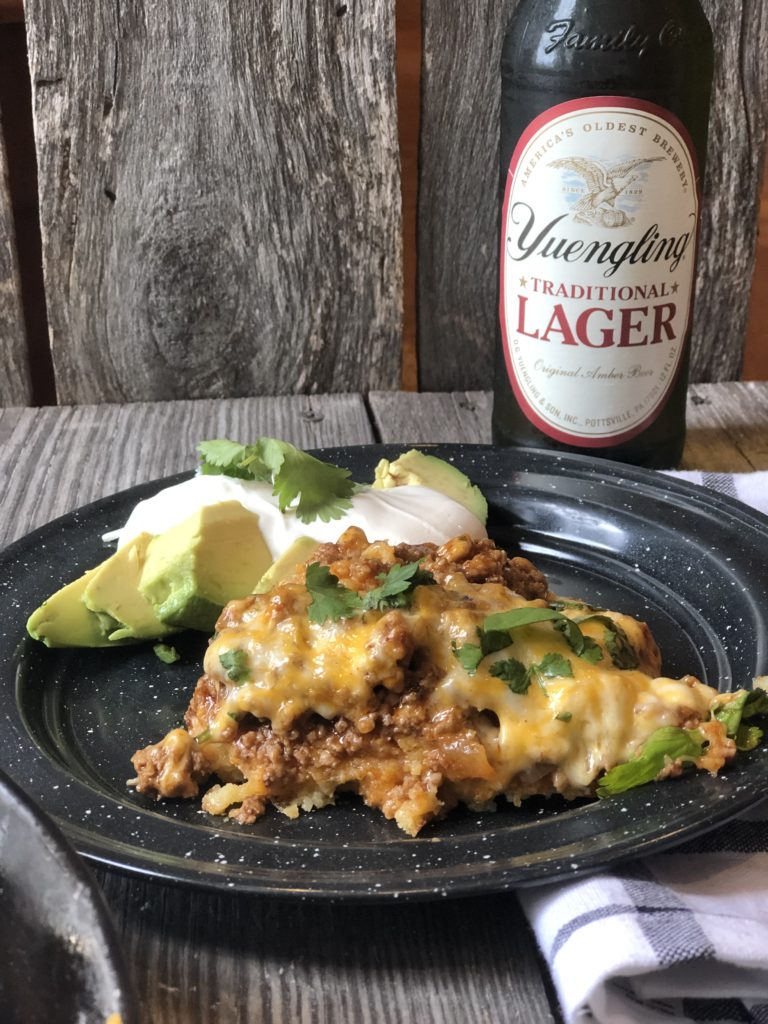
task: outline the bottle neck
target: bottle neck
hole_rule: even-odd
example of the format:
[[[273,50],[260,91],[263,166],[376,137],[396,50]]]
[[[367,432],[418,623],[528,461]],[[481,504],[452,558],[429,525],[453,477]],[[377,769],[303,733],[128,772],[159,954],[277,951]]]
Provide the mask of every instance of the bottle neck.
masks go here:
[[[521,0],[507,32],[502,50],[502,72],[513,75],[519,67],[545,74],[583,74],[589,78],[614,76],[620,72],[626,75],[647,75],[646,88],[653,86],[651,81],[684,63],[712,65],[712,38],[710,29],[699,0],[667,0],[663,3],[646,0]]]

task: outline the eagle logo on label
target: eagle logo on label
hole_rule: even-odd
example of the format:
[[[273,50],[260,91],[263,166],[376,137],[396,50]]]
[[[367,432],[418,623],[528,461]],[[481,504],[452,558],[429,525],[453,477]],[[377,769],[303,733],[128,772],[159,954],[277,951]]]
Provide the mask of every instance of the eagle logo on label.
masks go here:
[[[632,214],[639,206],[638,198],[642,192],[637,188],[627,195],[632,186],[646,178],[641,170],[653,163],[664,161],[666,157],[652,157],[631,159],[608,165],[589,158],[574,156],[551,161],[548,166],[570,172],[581,178],[586,186],[586,192],[582,189],[572,189],[582,195],[574,204],[570,215],[575,222],[609,229],[620,228],[634,223],[635,219]],[[620,198],[625,201],[617,207],[617,202]]]

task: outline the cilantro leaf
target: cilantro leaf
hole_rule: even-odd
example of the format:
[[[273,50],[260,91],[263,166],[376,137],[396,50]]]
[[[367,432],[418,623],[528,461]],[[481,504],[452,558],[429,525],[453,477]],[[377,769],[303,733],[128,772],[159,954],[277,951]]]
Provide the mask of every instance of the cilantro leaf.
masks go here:
[[[573,716],[571,712],[567,711],[559,712],[555,717],[556,721],[561,721],[567,723],[571,721]]]
[[[213,468],[224,469],[238,466],[244,458],[246,453],[246,446],[228,439],[217,439],[200,442],[197,448],[203,462]]]
[[[603,652],[598,643],[584,634],[583,639],[583,649],[577,653],[579,657],[591,664],[595,664],[603,659]]]
[[[680,760],[687,762],[694,762],[702,756],[705,739],[703,734],[697,729],[687,730],[674,727],[665,727],[657,730],[648,738],[639,754],[629,762],[616,766],[605,774],[600,781],[597,788],[597,796],[603,798],[616,795],[654,780],[669,762]]]
[[[505,612],[496,613],[486,617],[483,624],[484,632],[506,631],[545,621],[559,621],[565,618],[561,613],[548,608],[524,607],[518,607]]]
[[[491,676],[505,681],[512,692],[523,695],[527,693],[532,681],[530,673],[524,664],[516,659],[512,658],[494,662],[489,669]]]
[[[155,654],[160,660],[166,664],[171,664],[179,660],[180,656],[174,646],[158,643],[153,646],[153,650]]]
[[[307,524],[318,518],[325,523],[340,518],[351,505],[350,499],[355,487],[348,471],[321,461],[285,442],[264,437],[261,442],[261,454],[266,465],[271,469],[274,487],[273,494],[277,497],[280,510],[284,512],[289,507],[293,507],[299,520]]]
[[[479,632],[480,645],[482,650],[483,656],[502,650],[512,645],[513,641],[508,632],[497,630],[490,630],[480,629]]]
[[[591,621],[595,621],[605,626],[604,642],[615,667],[621,669],[636,669],[639,664],[637,653],[631,644],[625,630],[609,616],[600,614],[593,614],[577,620],[579,624]]]
[[[616,668],[627,670],[636,669],[640,663],[636,652],[629,641],[624,630],[620,627],[613,629],[606,629],[604,636],[604,643]]]
[[[575,621],[563,616],[555,625],[555,629],[563,633],[566,641],[573,652],[584,660],[591,664],[595,664],[603,659],[603,652],[597,642],[582,632],[579,626]]]
[[[248,446],[226,439],[217,439],[198,443],[197,450],[201,457],[201,474],[206,475],[224,475],[247,480],[269,481],[271,477],[269,469],[265,466],[258,453],[258,445]]]
[[[484,652],[480,646],[475,644],[465,644],[460,647],[453,642],[451,646],[454,656],[470,677],[475,674],[480,663],[484,656]]]
[[[237,683],[242,683],[250,680],[251,676],[247,653],[243,650],[237,649],[230,651],[226,651],[220,655],[219,660],[229,679]]]
[[[593,664],[602,659],[603,653],[599,645],[591,638],[583,634],[577,623],[552,607],[546,608],[522,607],[488,616],[485,620],[483,626],[484,631],[505,631],[542,622],[551,621],[555,629],[563,633],[566,641],[576,655]]]
[[[504,631],[487,631],[479,628],[478,632],[479,644],[464,644],[461,648],[452,642],[452,648],[454,655],[469,675],[474,675],[482,659],[488,655],[510,647],[513,641],[509,634]]]
[[[549,696],[548,691],[544,683],[543,678],[572,677],[573,673],[570,661],[557,652],[551,652],[544,656],[540,663],[529,666],[528,673],[531,680],[535,679],[545,695]]]
[[[570,661],[559,653],[555,652],[546,654],[539,664],[533,667],[539,674],[547,678],[568,677],[573,677],[572,665]]]
[[[329,620],[334,622],[352,616],[362,608],[362,600],[356,592],[343,586],[327,566],[316,562],[308,565],[306,571],[306,589],[313,597],[308,609],[309,621],[321,624]]]
[[[309,523],[317,519],[326,522],[340,518],[351,505],[351,496],[359,487],[351,480],[349,471],[321,461],[288,443],[274,438],[262,437],[251,445],[244,445],[225,439],[203,441],[196,447],[201,457],[201,473],[206,474],[221,474],[249,480],[271,482],[282,513],[290,508],[303,523]]]
[[[368,610],[393,608],[398,607],[409,607],[416,586],[435,584],[434,576],[420,568],[421,561],[403,564],[394,564],[385,574],[380,574],[377,578],[382,581],[381,585],[367,592],[363,599],[363,609]]]

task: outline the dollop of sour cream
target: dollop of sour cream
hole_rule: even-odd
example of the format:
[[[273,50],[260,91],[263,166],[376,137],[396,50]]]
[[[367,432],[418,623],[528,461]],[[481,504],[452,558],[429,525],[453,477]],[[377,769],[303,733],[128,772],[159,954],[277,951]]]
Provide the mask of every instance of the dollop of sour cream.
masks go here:
[[[370,541],[385,540],[392,544],[432,542],[440,545],[454,536],[467,534],[474,538],[485,538],[487,533],[482,522],[461,504],[433,489],[417,485],[362,491],[351,498],[352,505],[341,518],[325,523],[318,519],[308,523],[301,522],[292,511],[281,512],[269,484],[221,476],[198,475],[184,482],[165,488],[153,496],[138,503],[122,528],[104,536],[105,541],[117,539],[120,548],[142,532],[157,535],[180,523],[203,507],[234,500],[259,516],[259,525],[272,557],[277,558],[299,537],[308,536],[320,542],[335,541],[346,528],[356,526],[364,531]]]

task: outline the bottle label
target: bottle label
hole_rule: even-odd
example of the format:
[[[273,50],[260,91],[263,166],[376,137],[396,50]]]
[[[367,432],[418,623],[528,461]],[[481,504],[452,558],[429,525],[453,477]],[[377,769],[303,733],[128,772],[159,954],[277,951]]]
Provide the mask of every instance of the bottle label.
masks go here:
[[[630,98],[598,96],[564,103],[547,110],[527,127],[510,162],[502,215],[500,313],[504,353],[511,386],[523,412],[535,426],[558,442],[589,448],[613,446],[640,434],[660,413],[680,371],[692,306],[700,199],[695,151],[686,129],[672,113],[656,105]]]

